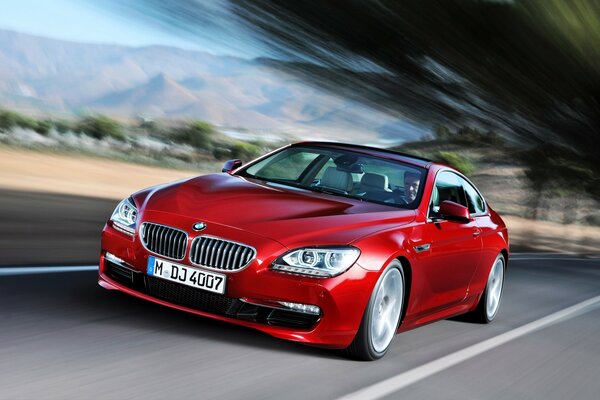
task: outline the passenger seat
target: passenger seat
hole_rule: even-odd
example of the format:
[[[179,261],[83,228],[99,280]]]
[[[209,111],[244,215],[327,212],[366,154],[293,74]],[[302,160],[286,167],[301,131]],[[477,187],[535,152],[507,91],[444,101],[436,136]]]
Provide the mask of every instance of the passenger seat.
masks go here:
[[[351,172],[341,171],[334,167],[328,167],[325,171],[323,176],[321,180],[320,186],[327,188],[336,189],[345,192],[350,192],[353,187],[353,182]]]
[[[363,196],[363,198],[379,201],[385,201],[389,200],[392,193],[388,186],[388,177],[385,175],[374,173],[365,173],[361,179],[358,190],[358,194]]]

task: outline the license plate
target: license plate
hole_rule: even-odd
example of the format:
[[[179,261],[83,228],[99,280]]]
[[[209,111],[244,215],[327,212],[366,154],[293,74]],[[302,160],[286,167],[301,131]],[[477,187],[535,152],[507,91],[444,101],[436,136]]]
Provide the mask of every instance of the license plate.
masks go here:
[[[226,275],[203,270],[201,270],[151,256],[148,257],[147,272],[148,275],[174,282],[220,294],[225,294],[226,279]]]

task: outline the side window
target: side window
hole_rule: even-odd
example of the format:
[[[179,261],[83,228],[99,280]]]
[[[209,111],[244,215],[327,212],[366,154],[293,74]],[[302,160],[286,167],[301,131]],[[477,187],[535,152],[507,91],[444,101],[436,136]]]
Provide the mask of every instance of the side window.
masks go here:
[[[479,194],[475,188],[468,182],[461,178],[459,178],[461,182],[465,192],[467,199],[469,212],[472,214],[479,214],[485,212],[485,203],[483,199]]]
[[[439,207],[442,201],[447,200],[460,204],[466,207],[468,206],[464,190],[458,176],[450,171],[442,171],[437,176],[434,191],[432,198],[431,211],[435,213],[439,212]]]

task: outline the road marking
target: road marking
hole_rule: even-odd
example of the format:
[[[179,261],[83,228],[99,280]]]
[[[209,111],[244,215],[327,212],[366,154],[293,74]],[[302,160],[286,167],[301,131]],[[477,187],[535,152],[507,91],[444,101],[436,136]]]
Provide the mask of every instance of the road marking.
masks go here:
[[[24,275],[35,274],[58,273],[72,272],[91,271],[98,270],[98,265],[87,265],[85,266],[62,266],[50,267],[46,266],[32,267],[0,267],[0,276],[5,276]]]
[[[594,261],[600,260],[600,254],[595,253],[579,254],[557,253],[510,253],[509,260],[565,260],[588,261]]]
[[[509,261],[530,261],[534,260],[535,261],[600,261],[600,257],[579,258],[567,257],[514,257],[510,256]]]
[[[592,298],[512,330],[425,364],[362,389],[339,398],[338,400],[357,400],[380,399],[446,369],[528,334],[589,311],[600,304],[600,295]]]

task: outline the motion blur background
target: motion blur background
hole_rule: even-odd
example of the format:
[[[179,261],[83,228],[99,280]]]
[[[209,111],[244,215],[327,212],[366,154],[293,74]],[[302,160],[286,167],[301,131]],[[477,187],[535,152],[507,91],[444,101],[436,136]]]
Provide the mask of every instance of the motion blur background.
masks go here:
[[[473,179],[493,206],[505,216],[511,229],[513,250],[526,249],[585,253],[600,249],[600,156],[600,2],[583,0],[477,1],[226,1],[117,1],[27,0],[3,3],[0,26],[0,265],[95,262],[98,250],[98,234],[115,201],[140,188],[186,176],[219,171],[224,159],[240,158],[245,161],[284,144],[305,139],[345,141],[408,152],[451,164]]]
[[[27,398],[275,398],[336,398],[420,367],[584,301],[589,302],[567,321],[533,333],[450,368],[387,398],[467,398],[530,399],[598,398],[600,359],[599,312],[600,186],[600,2],[596,0],[302,0],[52,0],[7,0],[0,3],[0,399]],[[224,160],[240,157],[244,162],[289,142],[308,139],[351,142],[412,153],[450,164],[471,178],[508,224],[512,251],[500,314],[490,327],[450,319],[399,335],[385,359],[369,364],[348,361],[331,352],[283,342],[253,331],[182,313],[99,288],[96,282],[100,232],[118,201],[143,187],[221,170]],[[56,265],[49,274],[25,267]]]

